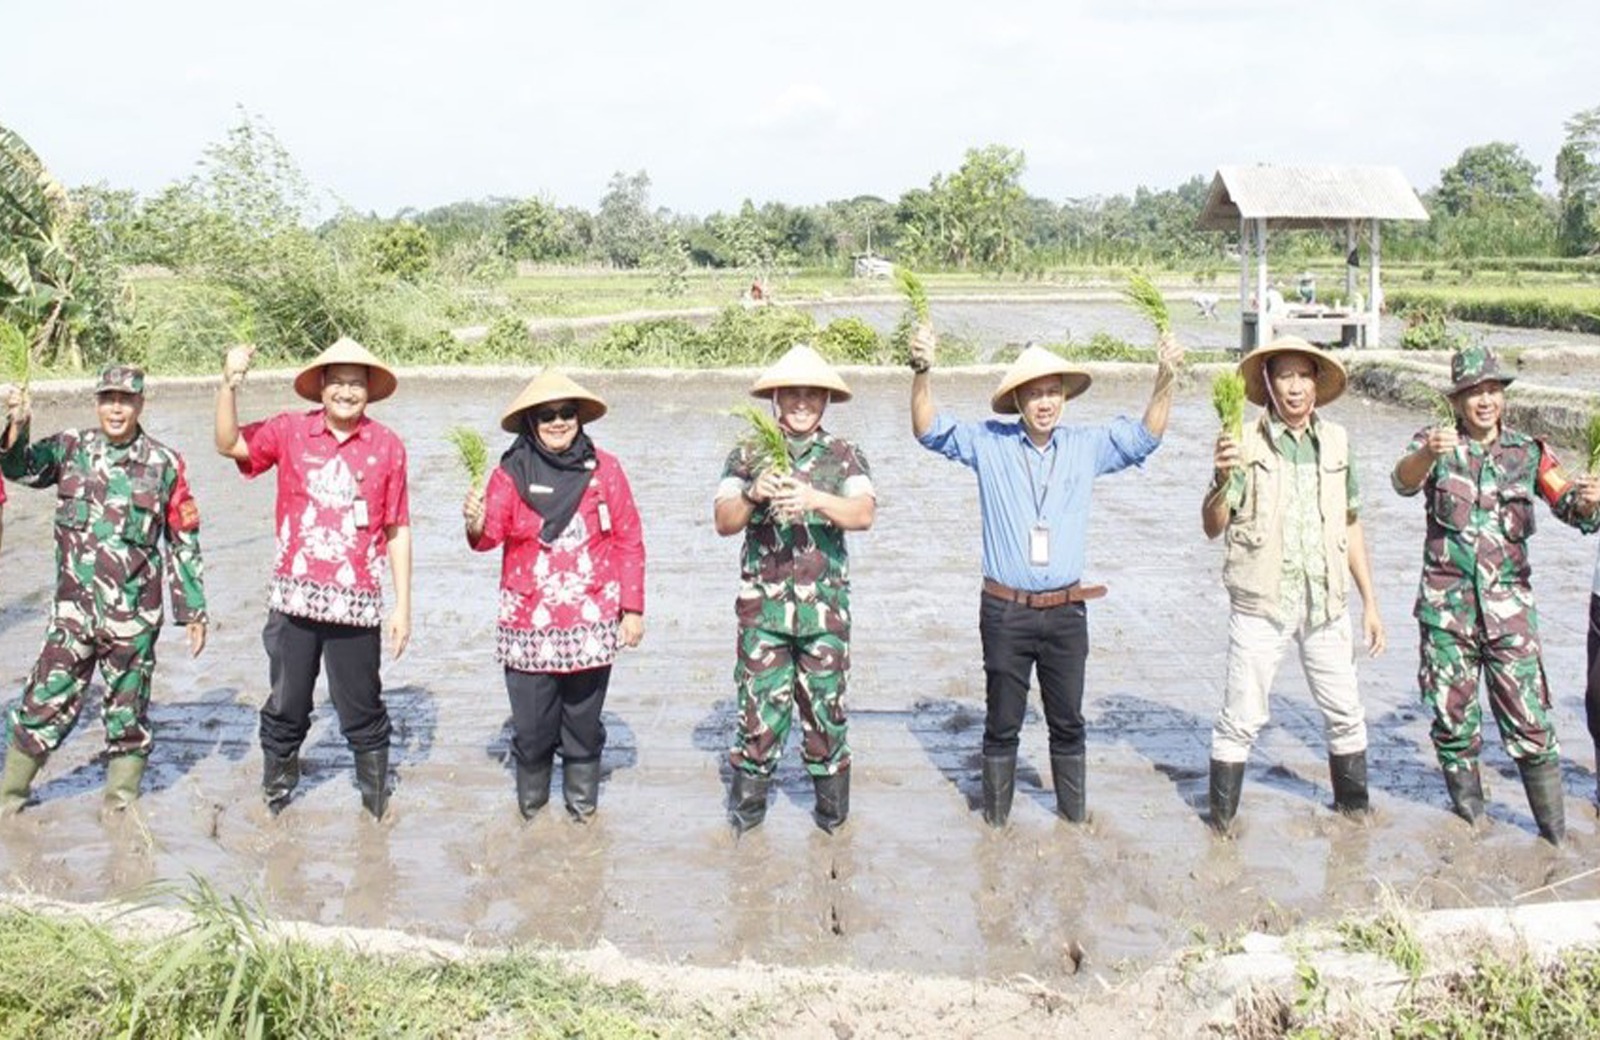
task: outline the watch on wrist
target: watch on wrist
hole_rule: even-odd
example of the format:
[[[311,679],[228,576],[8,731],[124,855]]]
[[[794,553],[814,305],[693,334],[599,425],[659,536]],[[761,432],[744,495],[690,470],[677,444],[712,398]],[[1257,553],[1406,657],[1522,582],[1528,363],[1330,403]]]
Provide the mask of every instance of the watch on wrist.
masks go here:
[[[914,356],[909,361],[909,368],[916,374],[921,374],[927,372],[931,367],[931,363],[925,358]]]
[[[752,484],[746,484],[740,491],[741,497],[749,504],[754,507],[759,507],[761,504],[751,493]]]

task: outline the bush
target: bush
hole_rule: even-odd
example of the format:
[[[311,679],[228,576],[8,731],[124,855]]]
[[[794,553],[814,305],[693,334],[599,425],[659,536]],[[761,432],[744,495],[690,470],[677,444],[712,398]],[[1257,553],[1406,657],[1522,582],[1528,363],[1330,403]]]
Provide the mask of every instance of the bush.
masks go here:
[[[843,364],[870,364],[878,361],[882,345],[879,335],[870,325],[858,318],[847,317],[833,320],[822,332],[818,338],[817,347],[825,357]]]

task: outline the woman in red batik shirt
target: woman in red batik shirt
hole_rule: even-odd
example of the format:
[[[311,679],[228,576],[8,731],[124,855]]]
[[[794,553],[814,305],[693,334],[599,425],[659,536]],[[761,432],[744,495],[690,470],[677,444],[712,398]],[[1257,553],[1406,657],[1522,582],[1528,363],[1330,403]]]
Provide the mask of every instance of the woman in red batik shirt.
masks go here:
[[[607,412],[605,402],[566,376],[545,369],[528,384],[502,417],[501,428],[518,436],[482,490],[471,491],[463,507],[468,545],[481,552],[504,546],[495,657],[503,667],[512,714],[517,800],[523,818],[531,818],[549,799],[554,753],[561,749],[564,800],[569,813],[583,821],[595,812],[605,731],[600,716],[618,647],[637,647],[643,636],[645,554],[640,521],[626,476],[614,456],[593,447],[585,428]]]

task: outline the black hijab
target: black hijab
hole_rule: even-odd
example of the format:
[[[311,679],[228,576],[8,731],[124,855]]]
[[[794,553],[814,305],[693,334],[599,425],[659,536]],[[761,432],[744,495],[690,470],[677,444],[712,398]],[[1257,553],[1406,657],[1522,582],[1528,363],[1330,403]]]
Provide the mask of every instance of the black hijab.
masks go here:
[[[533,409],[523,411],[520,434],[502,457],[499,465],[505,470],[523,501],[544,519],[540,537],[543,543],[552,544],[559,538],[576,512],[585,488],[590,481],[596,462],[593,444],[581,426],[568,447],[560,452],[550,451],[539,439]]]

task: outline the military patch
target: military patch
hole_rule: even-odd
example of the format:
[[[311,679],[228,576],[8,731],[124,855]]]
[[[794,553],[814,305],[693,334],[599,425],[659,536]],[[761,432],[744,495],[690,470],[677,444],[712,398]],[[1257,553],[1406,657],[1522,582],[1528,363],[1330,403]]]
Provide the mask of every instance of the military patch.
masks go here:
[[[1540,441],[1541,454],[1538,473],[1538,486],[1541,496],[1553,506],[1567,490],[1571,483],[1554,454],[1544,443]]]
[[[181,503],[178,510],[178,529],[187,531],[196,529],[199,525],[200,518],[197,503],[191,498]]]

